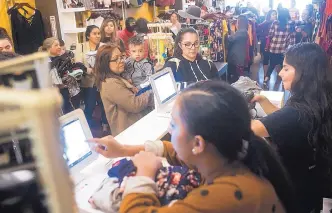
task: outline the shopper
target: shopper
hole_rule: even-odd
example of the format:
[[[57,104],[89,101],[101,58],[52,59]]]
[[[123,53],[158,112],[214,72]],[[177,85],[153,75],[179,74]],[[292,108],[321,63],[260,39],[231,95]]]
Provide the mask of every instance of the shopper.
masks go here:
[[[266,49],[265,51],[266,45],[266,41],[268,37],[269,33],[269,31],[273,22],[277,20],[277,11],[275,10],[270,10],[267,14],[264,22],[258,25],[257,30],[259,38],[261,42],[260,47],[260,52],[262,59],[263,57],[263,62],[264,76],[266,76],[268,68],[270,56],[268,51]]]
[[[134,18],[130,17],[128,17],[125,22],[125,29],[121,31],[118,31],[117,36],[121,39],[124,44],[126,52],[127,57],[128,56],[130,55],[128,43],[128,40],[135,35],[136,20]]]
[[[0,34],[0,52],[14,52],[13,44],[11,40],[7,34]]]
[[[75,78],[69,75],[70,70],[66,70],[66,66],[63,66],[66,60],[61,57],[62,48],[61,50],[59,39],[52,37],[44,40],[43,45],[39,49],[39,51],[48,53],[50,57],[50,69],[51,67],[50,73],[52,80],[54,86],[58,87],[63,98],[64,105],[62,109],[64,114],[65,114],[79,107],[80,99],[80,88],[78,83]]]
[[[264,77],[264,89],[268,89],[268,84],[271,75],[276,66],[280,66],[278,70],[281,68],[285,52],[288,47],[295,44],[295,32],[293,28],[289,22],[289,12],[286,8],[282,8],[278,10],[278,20],[273,23],[270,29],[269,34],[269,46],[267,47],[270,57],[270,64],[267,73]]]
[[[237,29],[238,29],[235,34],[228,37],[229,44],[228,49],[228,55],[227,59],[228,63],[228,70],[227,75],[229,75],[228,79],[230,83],[232,83],[236,82],[239,78],[239,77],[244,75],[244,70],[246,66],[248,66],[250,58],[249,53],[249,43],[248,38],[249,40],[248,31],[248,20],[245,15],[241,15],[238,17],[237,24]]]
[[[121,39],[117,38],[117,34],[118,28],[116,21],[117,20],[111,19],[105,19],[102,24],[101,27],[101,42],[104,43],[113,43],[117,45],[124,51],[124,44]]]
[[[286,52],[283,64],[283,68],[279,74],[282,79],[285,89],[290,90],[292,95],[284,107],[279,110],[263,96],[259,95],[255,97],[253,101],[259,102],[268,116],[260,120],[252,121],[252,130],[259,136],[271,138],[272,144],[276,145],[278,151],[283,161],[291,176],[292,180],[295,185],[302,208],[299,212],[308,213],[314,208],[316,213],[321,211],[323,197],[331,197],[329,190],[331,181],[332,139],[332,90],[330,77],[331,71],[329,70],[327,57],[323,50],[316,44],[312,43],[301,43],[292,47]]]
[[[172,25],[170,29],[171,31],[174,35],[175,36],[177,35],[181,28],[181,25],[178,19],[178,14],[175,12],[173,12],[170,17],[170,22],[171,20]]]
[[[256,213],[279,212],[296,212],[294,198],[290,184],[278,157],[272,148],[262,139],[252,134],[250,127],[250,116],[246,102],[238,91],[226,83],[215,81],[204,81],[195,84],[182,92],[177,99],[174,106],[170,126],[170,132],[172,136],[172,143],[160,141],[150,142],[140,146],[129,146],[121,145],[111,137],[90,140],[99,144],[95,150],[106,157],[134,156],[133,161],[137,169],[136,177],[130,177],[125,187],[120,212],[209,212]],[[185,164],[198,170],[205,179],[205,184],[194,190],[183,200],[179,200],[166,207],[161,207],[156,195],[155,186],[153,179],[157,170],[161,165],[159,157],[166,157],[171,166]]]
[[[151,91],[148,91],[138,96],[132,91],[132,85],[119,75],[124,72],[125,63],[124,65],[124,57],[117,46],[111,45],[107,45],[100,48],[97,54],[95,70],[96,72],[96,83],[100,91],[102,100],[103,101],[108,121],[112,131],[112,135],[117,135],[140,119],[144,114],[144,110],[153,105],[153,96]]]
[[[104,45],[104,43],[101,43],[101,35],[100,30],[96,25],[91,25],[86,28],[85,36],[87,41],[85,45],[84,52],[85,56],[84,57],[84,63],[87,68],[87,75],[84,76],[82,80],[81,85],[83,92],[83,96],[85,107],[84,111],[86,116],[87,120],[92,127],[93,121],[92,117],[98,98],[99,93],[96,86],[95,81],[95,74],[94,70],[96,58],[97,51],[100,46]],[[101,116],[102,130],[104,134],[109,131],[109,128],[107,120],[102,101],[98,101],[101,109]]]
[[[144,58],[148,58],[149,56],[149,41],[147,35],[149,31],[148,26],[147,27],[148,22],[147,20],[143,18],[138,18],[136,22],[136,30],[137,36],[141,36],[144,41]],[[128,41],[128,48],[129,46],[129,39]]]
[[[185,28],[180,30],[175,40],[175,47],[174,58],[169,59],[165,64],[164,67],[169,67],[172,69],[176,82],[185,82],[192,83],[197,82],[203,80],[214,79],[218,79],[218,72],[215,64],[211,61],[203,59],[201,55],[198,53],[200,45],[199,36],[197,32],[194,28]]]

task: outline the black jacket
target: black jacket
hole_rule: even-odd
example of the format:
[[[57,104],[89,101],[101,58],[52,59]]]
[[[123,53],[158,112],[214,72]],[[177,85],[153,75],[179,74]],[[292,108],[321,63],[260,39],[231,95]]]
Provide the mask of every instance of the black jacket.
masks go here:
[[[169,67],[172,69],[176,82],[185,82],[192,83],[204,80],[215,79],[219,79],[218,72],[218,71],[214,63],[211,61],[203,59],[199,54],[193,62],[192,62],[188,60],[181,56],[182,57],[176,58],[171,58],[167,60],[164,66],[165,67]]]
[[[246,60],[248,39],[248,32],[245,30],[238,30],[234,35],[230,36],[229,37],[229,44],[228,55],[227,59],[228,63],[235,65],[239,65],[243,66],[246,64]]]

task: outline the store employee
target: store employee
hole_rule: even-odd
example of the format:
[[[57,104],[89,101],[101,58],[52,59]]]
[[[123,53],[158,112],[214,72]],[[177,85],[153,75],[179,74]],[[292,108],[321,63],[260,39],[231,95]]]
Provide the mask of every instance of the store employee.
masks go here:
[[[178,96],[173,109],[170,129],[172,143],[158,141],[139,146],[129,146],[121,145],[111,137],[91,140],[107,148],[103,149],[98,147],[96,151],[106,157],[134,156],[133,161],[137,169],[136,176],[128,178],[124,188],[123,200],[120,207],[120,213],[140,212],[145,213],[151,212],[168,213],[174,212],[199,213],[217,212],[222,213],[241,213],[245,212],[256,213],[276,213],[295,212],[291,186],[285,176],[283,168],[277,155],[271,147],[260,138],[253,135],[250,126],[250,114],[246,103],[239,92],[228,84],[217,81],[202,81],[186,89]],[[206,184],[192,191],[182,200],[178,200],[162,208],[156,194],[156,184],[154,180],[157,170],[162,166],[160,156],[165,157],[171,165],[180,165],[184,163],[198,170],[206,180]]]
[[[330,184],[329,169],[332,165],[328,165],[328,161],[331,162],[332,156],[332,90],[328,67],[328,59],[324,51],[317,45],[313,43],[302,43],[291,47],[286,53],[283,68],[279,74],[282,79],[285,90],[290,90],[292,95],[284,108],[278,109],[263,96],[257,95],[253,101],[259,102],[268,116],[258,121],[258,120],[252,122],[252,129],[256,135],[264,137],[270,137],[273,145],[276,145],[278,151],[295,185],[297,194],[299,198],[302,213],[309,213],[314,209],[319,212],[321,210],[323,197],[331,197],[330,190]]]
[[[169,59],[165,64],[164,67],[169,67],[172,69],[176,82],[185,82],[192,83],[204,80],[214,79],[218,79],[218,70],[213,62],[202,58],[202,56],[198,53],[200,45],[199,36],[197,32],[194,28],[185,28],[180,30],[176,37],[175,42],[175,47],[174,58]]]

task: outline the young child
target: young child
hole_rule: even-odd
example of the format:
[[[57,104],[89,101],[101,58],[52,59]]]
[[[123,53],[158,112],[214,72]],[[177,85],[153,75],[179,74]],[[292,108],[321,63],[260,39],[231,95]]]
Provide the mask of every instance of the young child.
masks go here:
[[[138,95],[146,91],[150,84],[149,82],[149,78],[153,73],[153,65],[149,62],[147,58],[144,57],[144,38],[141,36],[134,36],[134,37],[130,39],[128,43],[129,45],[130,57],[126,59],[125,64],[125,71],[122,75],[123,79],[124,78],[134,85],[133,92],[137,94]]]

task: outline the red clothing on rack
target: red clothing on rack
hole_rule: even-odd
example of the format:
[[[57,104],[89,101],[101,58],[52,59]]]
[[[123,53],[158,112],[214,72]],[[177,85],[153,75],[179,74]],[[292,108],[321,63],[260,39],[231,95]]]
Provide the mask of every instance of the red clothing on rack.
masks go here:
[[[325,13],[327,16],[332,15],[332,0],[327,0],[326,3]]]
[[[125,48],[127,57],[128,56],[130,56],[129,48],[128,43],[129,39],[133,37],[134,35],[135,37],[135,33],[134,32],[130,32],[126,29],[125,29],[121,31],[119,31],[117,32],[117,36],[123,41]]]

